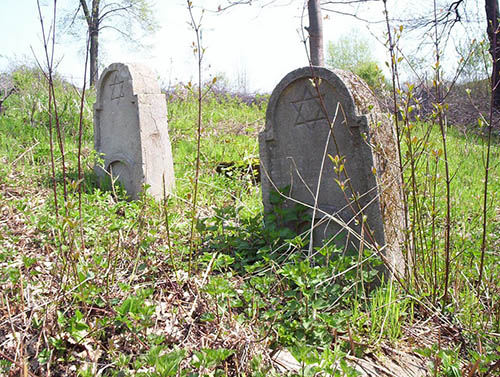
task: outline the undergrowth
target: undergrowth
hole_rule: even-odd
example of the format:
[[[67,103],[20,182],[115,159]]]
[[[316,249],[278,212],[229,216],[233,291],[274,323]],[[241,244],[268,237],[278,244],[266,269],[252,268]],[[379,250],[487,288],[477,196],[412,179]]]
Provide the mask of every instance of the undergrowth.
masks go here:
[[[4,103],[6,112],[0,116],[0,205],[2,216],[0,228],[0,373],[42,375],[170,376],[279,375],[280,369],[272,360],[275,354],[287,349],[299,364],[299,375],[356,376],[351,361],[379,351],[382,343],[397,348],[398,343],[412,346],[435,363],[433,369],[442,375],[474,369],[484,375],[500,360],[498,341],[500,330],[499,252],[500,248],[500,148],[493,144],[488,219],[489,244],[481,290],[477,289],[483,174],[484,137],[478,132],[461,133],[452,127],[447,127],[452,196],[450,298],[442,308],[444,263],[443,254],[444,171],[439,128],[431,123],[406,121],[402,145],[409,199],[415,261],[412,281],[404,288],[392,280],[376,285],[378,258],[367,248],[362,254],[332,246],[320,249],[313,258],[307,257],[307,240],[282,224],[292,219],[306,218],[300,206],[264,215],[255,163],[258,154],[256,134],[263,128],[266,102],[247,106],[236,98],[208,92],[203,101],[198,199],[192,269],[189,265],[191,200],[196,161],[196,95],[188,88],[168,97],[169,125],[176,178],[176,191],[158,203],[145,194],[138,201],[128,201],[121,187],[101,188],[92,170],[97,157],[93,151],[92,114],[93,92],[86,97],[83,115],[83,186],[79,213],[77,115],[80,91],[57,79],[55,85],[64,136],[68,191],[66,200],[62,191],[62,174],[56,173],[57,195],[65,210],[57,217],[51,192],[52,183],[48,129],[46,87],[37,70],[21,68],[13,76],[20,89]],[[412,325],[427,329],[425,341],[414,337]],[[56,165],[62,155],[54,150]]]

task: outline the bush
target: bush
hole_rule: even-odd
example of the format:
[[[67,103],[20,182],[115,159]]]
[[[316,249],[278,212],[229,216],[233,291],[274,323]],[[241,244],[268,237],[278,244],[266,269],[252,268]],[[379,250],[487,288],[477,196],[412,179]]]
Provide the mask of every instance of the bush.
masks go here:
[[[359,76],[367,83],[370,88],[376,92],[381,91],[386,85],[386,79],[381,70],[376,63],[372,61],[362,62],[358,66],[354,67],[353,72]]]

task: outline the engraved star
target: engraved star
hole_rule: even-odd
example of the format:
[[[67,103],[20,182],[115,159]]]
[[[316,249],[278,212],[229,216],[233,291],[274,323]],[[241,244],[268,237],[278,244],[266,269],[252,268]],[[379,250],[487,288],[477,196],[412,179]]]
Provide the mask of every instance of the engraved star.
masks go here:
[[[110,86],[112,90],[111,95],[111,100],[118,99],[124,96],[123,91],[123,86],[124,80],[120,81],[119,80],[118,75],[119,74],[115,73],[113,81]],[[118,89],[115,87],[119,87]]]
[[[291,104],[297,113],[297,117],[295,121],[295,125],[297,126],[316,121],[320,120],[325,119],[322,109],[320,105],[319,97],[317,93],[313,93],[310,86],[306,85],[300,99],[296,101],[292,101]]]

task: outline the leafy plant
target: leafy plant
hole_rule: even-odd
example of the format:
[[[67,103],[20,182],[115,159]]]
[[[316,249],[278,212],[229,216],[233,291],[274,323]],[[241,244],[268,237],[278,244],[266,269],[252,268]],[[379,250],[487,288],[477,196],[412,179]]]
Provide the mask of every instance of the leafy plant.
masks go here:
[[[193,359],[191,363],[192,366],[200,371],[215,368],[227,359],[234,354],[234,350],[220,349],[202,349],[199,351],[195,351]],[[201,374],[204,376],[209,376],[209,374]],[[219,373],[215,375],[220,375]]]
[[[186,358],[186,351],[181,349],[170,351],[166,350],[165,347],[159,346],[154,346],[145,357],[147,365],[152,367],[153,371],[139,374],[150,377],[160,377],[177,376],[179,375],[181,362]],[[186,375],[184,371],[181,375]]]

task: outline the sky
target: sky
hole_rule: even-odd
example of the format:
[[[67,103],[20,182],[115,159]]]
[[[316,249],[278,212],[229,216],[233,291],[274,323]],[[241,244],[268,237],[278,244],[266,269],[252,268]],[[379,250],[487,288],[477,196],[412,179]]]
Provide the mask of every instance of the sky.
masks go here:
[[[221,14],[205,12],[202,21],[202,43],[205,49],[203,75],[207,79],[213,76],[223,76],[233,84],[244,82],[250,92],[270,92],[285,75],[292,70],[308,64],[301,32],[301,19],[303,0],[279,0],[278,5],[263,7],[259,5],[267,1],[255,2],[252,6],[244,5],[234,7]],[[151,45],[149,49],[140,49],[116,39],[116,34],[104,34],[101,43],[101,72],[108,65],[115,62],[137,62],[145,64],[157,74],[163,87],[177,83],[197,80],[197,63],[192,50],[192,44],[196,37],[189,23],[190,18],[185,0],[153,0],[154,14],[160,27],[158,31],[144,39],[145,44]],[[1,0],[2,4],[0,15],[0,34],[3,38],[0,54],[0,72],[7,70],[14,64],[34,61],[34,56],[43,61],[43,44],[36,0]],[[387,59],[385,48],[371,34],[383,37],[383,25],[371,25],[368,31],[367,24],[348,16],[339,16],[332,13],[325,13],[324,28],[325,45],[328,40],[335,41],[339,36],[353,33],[362,34],[370,43],[376,60],[383,66]],[[83,74],[83,42],[70,38],[64,30],[58,29],[58,39],[55,49],[55,56],[58,63],[57,71],[75,84],[81,85]],[[215,9],[225,0],[192,0],[197,20],[200,15],[200,7]],[[382,2],[371,2],[368,9],[364,4],[364,16],[383,19]],[[41,0],[43,14],[46,26],[52,21],[53,0]],[[75,0],[59,0],[57,11],[60,16]],[[407,0],[398,0],[401,7]]]

